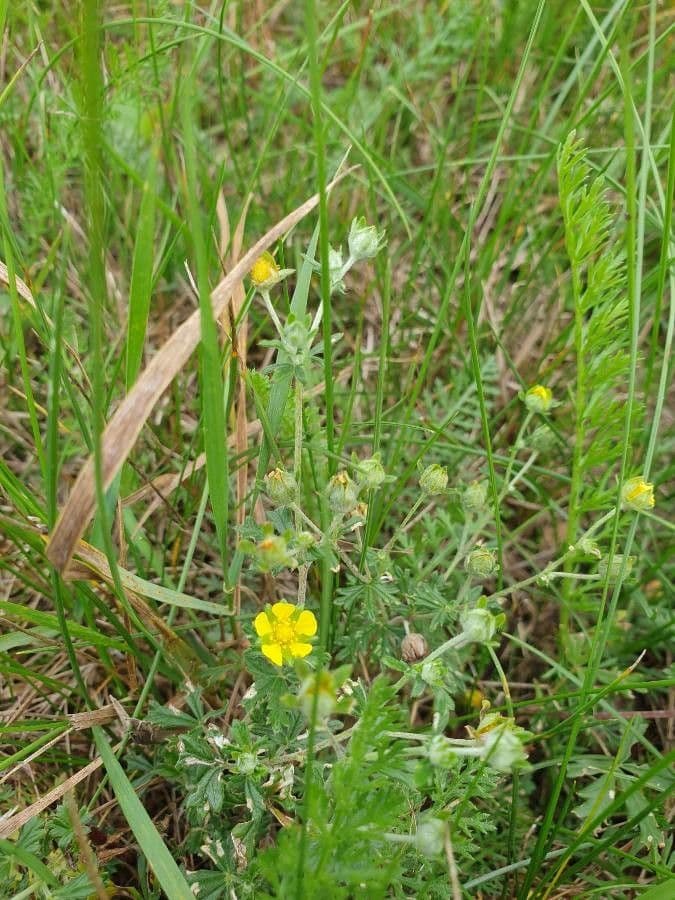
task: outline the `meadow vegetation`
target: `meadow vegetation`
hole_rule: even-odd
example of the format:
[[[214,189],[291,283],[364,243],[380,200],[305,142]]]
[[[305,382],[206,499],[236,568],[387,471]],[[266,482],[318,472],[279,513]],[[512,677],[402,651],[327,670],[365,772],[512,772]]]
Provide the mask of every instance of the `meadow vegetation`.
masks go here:
[[[479,0],[417,3],[233,0],[223,3],[4,2],[0,14],[0,898],[502,898],[672,898],[673,634],[673,407],[669,403],[675,311],[672,220],[675,161],[671,9],[659,0]]]

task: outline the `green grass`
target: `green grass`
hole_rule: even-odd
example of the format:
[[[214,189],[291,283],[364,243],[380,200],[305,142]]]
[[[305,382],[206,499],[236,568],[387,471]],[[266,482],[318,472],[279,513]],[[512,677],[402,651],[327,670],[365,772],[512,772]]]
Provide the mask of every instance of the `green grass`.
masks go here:
[[[670,55],[674,19],[657,1],[385,4],[344,3],[106,4],[85,0],[78,4],[0,4],[3,43],[0,112],[0,387],[0,874],[6,897],[329,897],[668,897],[672,891],[672,734],[673,698],[672,419],[674,118]],[[101,435],[120,403],[177,327],[198,309],[201,344],[161,397],[111,485],[105,479]],[[231,267],[235,228],[244,215],[241,255],[314,193],[319,204],[271,248],[279,265],[296,271],[268,292],[281,333],[248,277],[238,317],[213,321],[209,295]],[[275,601],[304,599],[319,623],[311,655],[278,669],[263,656],[253,619]],[[72,571],[56,571],[45,550],[79,470],[92,457],[97,504]],[[333,289],[329,247],[347,249],[351,220],[361,216],[388,237],[385,249],[348,267],[344,293]],[[656,486],[654,510],[617,510],[624,482],[639,474]],[[278,465],[297,477],[294,503],[274,508],[264,476]],[[545,414],[525,408],[525,393],[534,383],[551,387],[556,405]],[[448,470],[447,489],[423,495],[418,473],[434,463]],[[495,569],[481,577],[466,569],[468,553],[482,546],[494,552]],[[369,486],[358,464],[378,453],[387,481]],[[407,632],[421,634],[432,661],[408,658]],[[486,487],[486,501],[471,509],[464,491],[476,479]],[[246,366],[227,336],[247,332]],[[335,511],[350,490],[368,507]],[[603,576],[621,554],[634,560]],[[356,167],[329,191],[337,170]],[[240,508],[242,466],[245,473],[244,525]]]

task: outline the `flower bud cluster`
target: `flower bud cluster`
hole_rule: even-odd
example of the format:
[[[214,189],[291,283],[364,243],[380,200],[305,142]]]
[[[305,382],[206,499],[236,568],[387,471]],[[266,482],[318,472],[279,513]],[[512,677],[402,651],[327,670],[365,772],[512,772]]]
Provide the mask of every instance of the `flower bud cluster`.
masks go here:
[[[259,572],[271,572],[283,568],[297,569],[300,562],[304,561],[308,553],[316,545],[316,539],[310,532],[301,530],[295,531],[288,530],[282,534],[275,533],[273,525],[266,523],[262,529],[262,536],[260,540],[242,539],[239,543],[239,549],[244,553],[252,558]]]
[[[379,489],[384,483],[394,480],[385,472],[379,453],[361,461],[354,459],[355,480],[351,478],[347,471],[343,470],[332,476],[327,485],[327,497],[330,508],[334,515],[340,517],[351,515],[356,517],[363,523],[367,515],[367,504],[359,499],[363,492]]]
[[[354,265],[361,261],[374,258],[386,243],[385,231],[377,231],[376,225],[367,225],[365,217],[353,218],[348,237],[348,258],[344,260],[342,248],[329,247],[329,254],[328,261],[331,293],[344,293],[346,289],[344,279],[346,275]],[[321,268],[317,264],[317,269]]]

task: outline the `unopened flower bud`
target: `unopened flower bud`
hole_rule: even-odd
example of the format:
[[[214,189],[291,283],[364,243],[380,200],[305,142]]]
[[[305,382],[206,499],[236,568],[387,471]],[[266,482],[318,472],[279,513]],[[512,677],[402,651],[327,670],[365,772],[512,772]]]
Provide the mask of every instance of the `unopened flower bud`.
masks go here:
[[[646,482],[642,476],[637,476],[626,481],[623,485],[621,493],[621,497],[624,508],[632,509],[639,512],[650,510],[655,506],[654,488],[653,484]]]
[[[379,251],[386,244],[385,231],[378,232],[374,225],[367,225],[364,217],[352,219],[348,240],[349,252],[354,262],[375,257]]]
[[[313,673],[303,680],[300,686],[298,694],[302,710],[307,719],[311,720],[315,706],[318,719],[323,720],[334,711],[336,704],[336,688],[333,676],[329,671],[324,670],[317,673]]]
[[[470,574],[480,579],[484,579],[488,578],[495,573],[498,567],[496,553],[491,549],[484,547],[478,547],[469,553],[466,559],[465,564],[466,571]]]
[[[552,391],[547,387],[540,384],[537,384],[529,388],[525,395],[524,400],[525,404],[530,411],[544,414],[549,412],[553,404],[553,398]]]
[[[498,713],[490,713],[482,721],[479,727],[474,733],[482,749],[481,755],[490,767],[497,771],[506,773],[510,772],[516,767],[523,765],[528,759],[520,736],[527,733],[516,725],[513,719],[507,718]]]
[[[298,487],[295,479],[293,475],[284,469],[280,468],[275,468],[264,477],[265,492],[272,502],[281,507],[288,506],[296,501],[298,492]]]
[[[308,550],[316,545],[317,541],[316,537],[311,532],[304,530],[294,533],[293,545],[300,552],[307,552]]]
[[[482,510],[486,507],[487,493],[487,485],[483,482],[474,480],[465,488],[462,497],[462,505],[465,511],[474,512],[478,512]]]
[[[439,855],[443,852],[445,840],[446,826],[443,821],[434,817],[426,819],[419,824],[417,831],[414,837],[414,842],[418,851],[429,857],[434,857]]]
[[[530,443],[532,450],[540,452],[546,453],[553,449],[556,443],[555,435],[552,429],[548,425],[544,424],[534,430],[530,438]]]
[[[609,571],[609,583],[612,584],[618,580],[622,567],[624,567],[624,579],[628,578],[631,572],[635,559],[634,555],[626,558],[621,554],[614,554],[611,560],[611,565],[608,565],[608,558],[601,559],[598,565],[598,573],[603,580],[607,577]]]
[[[465,638],[467,642],[486,644],[491,641],[495,634],[497,629],[497,623],[496,618],[488,609],[478,607],[465,611],[459,620],[462,627],[462,634]]]
[[[357,469],[357,478],[359,485],[369,490],[376,490],[386,480],[387,476],[381,462],[379,454],[374,455],[374,456],[359,462]]]
[[[439,464],[431,464],[424,469],[420,475],[419,484],[422,491],[425,495],[430,496],[441,494],[446,490],[448,479],[447,469]]]
[[[296,358],[309,350],[311,343],[311,337],[308,328],[304,322],[297,319],[293,319],[286,324],[283,330],[282,340],[285,348],[293,358]]]
[[[343,261],[342,248],[335,249],[329,246],[329,266],[330,292],[345,293],[345,285],[344,280],[345,269]]]
[[[428,646],[424,636],[418,633],[411,632],[404,637],[401,644],[401,656],[404,661],[411,664],[419,661],[425,658],[428,653]]]
[[[271,529],[266,531],[264,537],[257,544],[247,540],[240,541],[240,549],[253,556],[261,571],[267,572],[280,567],[294,568],[299,563],[289,548],[286,540],[283,536],[272,533]]]
[[[356,505],[358,501],[358,490],[356,485],[346,471],[340,471],[329,480],[327,489],[328,501],[331,509],[335,514],[343,515],[351,511]]]

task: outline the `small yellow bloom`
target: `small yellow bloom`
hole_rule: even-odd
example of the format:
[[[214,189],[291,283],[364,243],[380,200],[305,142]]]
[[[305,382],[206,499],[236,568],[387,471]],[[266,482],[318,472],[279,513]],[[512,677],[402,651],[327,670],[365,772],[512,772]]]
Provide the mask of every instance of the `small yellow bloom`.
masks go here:
[[[528,389],[524,397],[524,401],[528,409],[533,412],[544,413],[549,412],[553,404],[553,397],[551,389],[541,384],[537,384]]]
[[[255,262],[250,272],[251,279],[256,287],[266,287],[271,286],[276,283],[280,270],[271,253],[265,251]]]
[[[475,688],[465,692],[464,696],[467,706],[472,709],[479,710],[481,709],[484,702],[485,702],[483,693]]]
[[[655,505],[654,488],[653,484],[646,482],[642,476],[638,476],[627,480],[623,485],[621,495],[624,506],[635,511],[643,511],[652,509]]]
[[[310,654],[313,646],[306,641],[317,633],[317,622],[313,613],[286,602],[279,602],[272,605],[269,610],[258,614],[254,621],[254,627],[257,634],[261,639],[261,649],[263,654],[277,666],[282,666],[284,662],[291,662],[295,659],[304,657]]]

